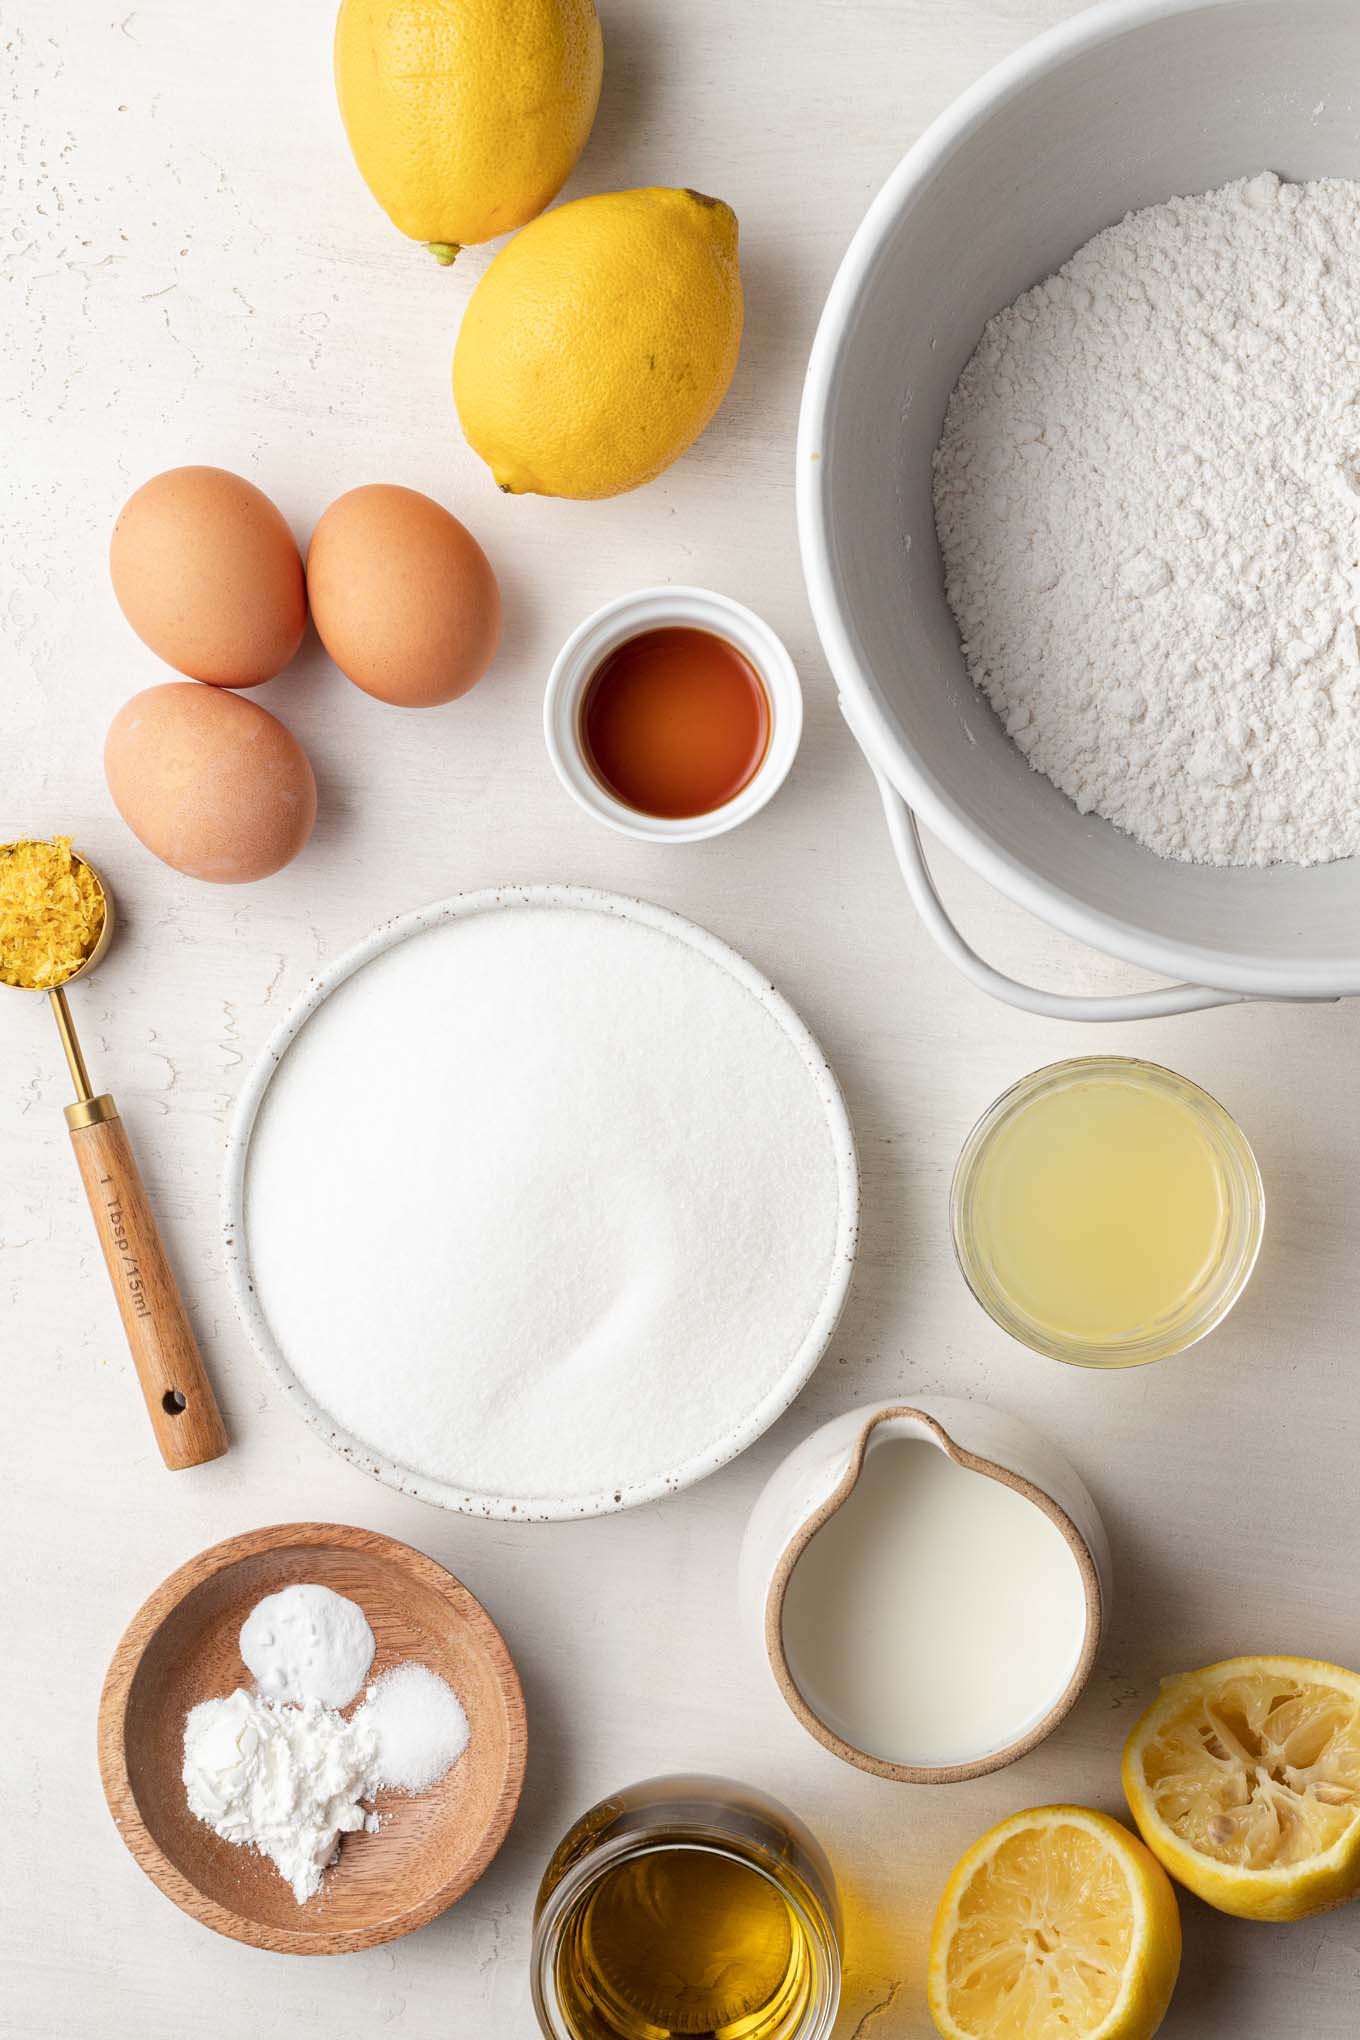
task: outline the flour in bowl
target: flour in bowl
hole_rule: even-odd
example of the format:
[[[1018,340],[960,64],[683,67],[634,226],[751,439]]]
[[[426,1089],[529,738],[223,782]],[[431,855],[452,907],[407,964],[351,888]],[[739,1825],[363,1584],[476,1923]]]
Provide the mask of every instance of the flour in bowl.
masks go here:
[[[992,319],[952,395],[935,461],[935,509],[948,590],[970,672],[1024,755],[1083,810],[1104,816],[1161,856],[1220,865],[1311,864],[1360,852],[1360,184],[1331,179],[1298,186],[1267,174],[1137,212],[1087,243],[1062,270]]]
[[[446,1484],[467,1507],[588,1508],[698,1470],[743,1427],[770,1421],[801,1382],[805,1353],[845,1267],[849,1222],[835,1137],[814,1053],[723,964],[669,930],[603,910],[523,904],[468,914],[396,943],[339,985],[306,1021],[266,1090],[251,1140],[245,1188],[251,1278],[274,1340],[313,1402],[369,1453]]]

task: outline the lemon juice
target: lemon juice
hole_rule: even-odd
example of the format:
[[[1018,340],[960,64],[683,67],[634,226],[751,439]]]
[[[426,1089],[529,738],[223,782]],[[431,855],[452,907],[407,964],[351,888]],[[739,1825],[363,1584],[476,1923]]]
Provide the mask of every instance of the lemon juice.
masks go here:
[[[1121,1058],[1089,1058],[1055,1066],[1028,1079],[992,1108],[966,1146],[954,1187],[955,1236],[961,1263],[979,1299],[1006,1328],[1039,1351],[1100,1365],[1156,1358],[1190,1344],[1221,1317],[1244,1285],[1260,1241],[1261,1187],[1250,1149],[1226,1111],[1195,1085],[1154,1065]]]

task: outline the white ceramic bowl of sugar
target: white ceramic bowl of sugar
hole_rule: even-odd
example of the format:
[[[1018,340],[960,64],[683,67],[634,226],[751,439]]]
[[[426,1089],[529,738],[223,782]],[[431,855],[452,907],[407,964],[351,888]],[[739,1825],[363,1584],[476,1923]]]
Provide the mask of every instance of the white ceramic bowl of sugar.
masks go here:
[[[660,1497],[709,1474],[767,1429],[808,1379],[831,1336],[849,1285],[857,1234],[858,1174],[848,1115],[823,1053],[786,1001],[728,945],[663,909],[582,888],[542,886],[462,895],[384,925],[323,972],[279,1028],[247,1079],[230,1132],[223,1220],[230,1280],[247,1332],[289,1402],[353,1464],[409,1494],[469,1513],[526,1521],[595,1515]]]

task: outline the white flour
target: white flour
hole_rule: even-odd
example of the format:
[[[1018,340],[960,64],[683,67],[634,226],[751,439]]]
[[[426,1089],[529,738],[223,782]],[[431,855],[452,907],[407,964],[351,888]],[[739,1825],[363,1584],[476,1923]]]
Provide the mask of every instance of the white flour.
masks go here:
[[[189,1809],[228,1842],[253,1848],[270,1859],[291,1886],[299,1905],[315,1895],[345,1833],[377,1828],[377,1817],[360,1803],[372,1793],[378,1741],[361,1708],[351,1722],[315,1700],[303,1706],[278,1705],[239,1688],[227,1697],[207,1699],[190,1710],[185,1723],[183,1777]]]
[[[1314,863],[1360,852],[1360,186],[1335,179],[1293,186],[1267,173],[1216,192],[1145,209],[1093,239],[1058,273],[991,320],[951,399],[935,461],[935,508],[948,585],[971,674],[1024,754],[1085,812],[1096,811],[1163,856],[1217,864]]]
[[[800,1050],[772,1015],[723,968],[674,935],[600,911],[528,905],[453,921],[386,950],[327,997],[291,1045],[266,1093],[251,1141],[246,1200],[249,1251],[257,1295],[280,1347],[312,1397],[349,1433],[401,1465],[485,1495],[572,1502],[661,1476],[708,1450],[781,1384],[827,1293],[838,1250],[839,1183],[827,1112]]]

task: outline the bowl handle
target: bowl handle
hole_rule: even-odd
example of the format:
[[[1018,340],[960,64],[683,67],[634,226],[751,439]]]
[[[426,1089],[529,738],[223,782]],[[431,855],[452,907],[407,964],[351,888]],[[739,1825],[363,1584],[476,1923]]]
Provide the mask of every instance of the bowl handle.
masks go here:
[[[1184,983],[1155,988],[1149,991],[1101,997],[1057,993],[1030,986],[1003,974],[980,957],[963,938],[941,901],[925,858],[916,816],[865,749],[865,755],[876,779],[892,844],[907,891],[925,927],[949,960],[977,987],[998,1000],[1041,1017],[1091,1022],[1124,1022],[1166,1017],[1205,1009],[1252,1002],[1245,995]]]

